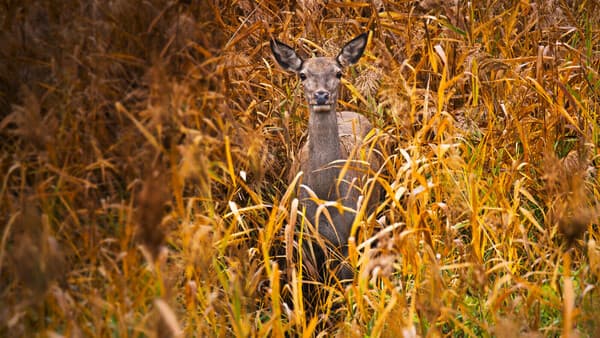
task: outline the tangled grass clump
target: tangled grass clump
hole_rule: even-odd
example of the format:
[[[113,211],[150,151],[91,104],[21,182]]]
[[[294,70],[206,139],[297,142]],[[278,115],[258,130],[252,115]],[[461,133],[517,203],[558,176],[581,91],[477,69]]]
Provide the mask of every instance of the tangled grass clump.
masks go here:
[[[291,336],[295,335],[388,336],[600,336],[600,279],[598,148],[600,140],[600,9],[596,1],[413,1],[321,2],[309,0],[286,3],[271,1],[29,1],[5,1],[0,8],[0,178],[0,336]],[[362,151],[379,151],[382,168],[372,174],[364,193],[378,184],[384,193],[374,213],[359,212],[348,259],[358,272],[349,286],[317,285],[316,302],[304,302],[309,273],[299,262],[298,203],[294,195],[301,178],[289,179],[290,167],[305,139],[306,109],[298,81],[276,67],[267,44],[273,37],[289,43],[306,55],[330,55],[352,36],[372,30],[365,56],[344,78],[340,106],[363,113],[380,131]]]

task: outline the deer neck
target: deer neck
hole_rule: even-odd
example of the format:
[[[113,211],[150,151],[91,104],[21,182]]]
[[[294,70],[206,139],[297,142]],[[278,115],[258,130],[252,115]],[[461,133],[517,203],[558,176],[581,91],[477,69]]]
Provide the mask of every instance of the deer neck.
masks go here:
[[[310,108],[309,123],[308,166],[306,173],[306,178],[307,184],[316,194],[319,198],[329,200],[337,199],[336,186],[340,170],[338,166],[331,162],[341,159],[340,140],[338,131],[337,116],[335,109],[335,105],[332,105],[329,112],[314,111],[312,107]]]

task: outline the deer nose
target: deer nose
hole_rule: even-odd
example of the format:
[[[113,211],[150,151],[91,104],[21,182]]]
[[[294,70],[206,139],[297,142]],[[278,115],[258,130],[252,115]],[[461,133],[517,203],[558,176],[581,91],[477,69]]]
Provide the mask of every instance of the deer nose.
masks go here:
[[[326,91],[316,91],[314,95],[315,100],[318,105],[323,105],[327,103],[329,99],[329,93]]]

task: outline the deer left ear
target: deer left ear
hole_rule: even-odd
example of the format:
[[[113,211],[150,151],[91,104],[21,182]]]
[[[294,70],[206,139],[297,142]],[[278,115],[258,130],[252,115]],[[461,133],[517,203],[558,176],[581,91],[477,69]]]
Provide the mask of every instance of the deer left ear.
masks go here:
[[[271,40],[270,45],[273,54],[276,60],[280,66],[286,70],[297,72],[301,69],[303,61],[296,53],[293,48],[277,40]]]
[[[346,44],[336,58],[339,64],[345,67],[356,63],[360,58],[363,54],[368,41],[368,37],[369,33],[366,32],[356,37],[347,43]]]

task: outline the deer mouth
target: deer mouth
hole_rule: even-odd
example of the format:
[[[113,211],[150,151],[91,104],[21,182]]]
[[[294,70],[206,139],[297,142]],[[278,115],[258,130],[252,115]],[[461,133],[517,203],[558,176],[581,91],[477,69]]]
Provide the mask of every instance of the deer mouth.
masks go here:
[[[314,104],[310,106],[314,112],[329,112],[331,109],[331,104]]]

